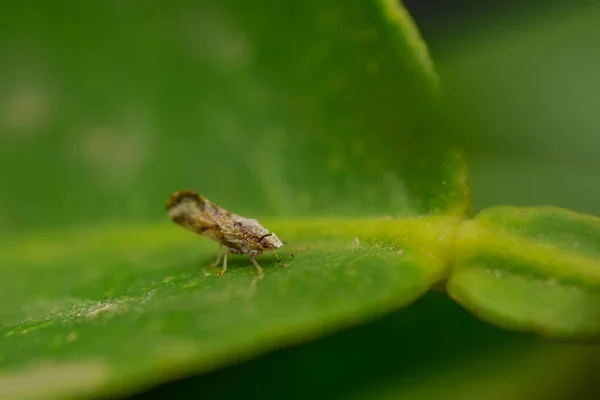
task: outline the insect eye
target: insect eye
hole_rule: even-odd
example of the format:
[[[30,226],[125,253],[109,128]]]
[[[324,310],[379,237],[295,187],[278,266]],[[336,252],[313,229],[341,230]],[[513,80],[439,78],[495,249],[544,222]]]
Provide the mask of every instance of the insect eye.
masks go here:
[[[260,245],[264,248],[269,248],[270,246],[270,245],[267,239],[268,236],[264,237],[260,240]]]

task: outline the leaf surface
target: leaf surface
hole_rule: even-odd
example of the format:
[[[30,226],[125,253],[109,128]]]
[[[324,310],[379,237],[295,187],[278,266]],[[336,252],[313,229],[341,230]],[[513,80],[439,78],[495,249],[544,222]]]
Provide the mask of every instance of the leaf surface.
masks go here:
[[[445,139],[439,123],[437,78],[426,48],[404,8],[394,1],[348,3],[335,1],[265,2],[239,1],[201,2],[157,8],[151,4],[90,6],[83,13],[70,2],[39,6],[39,15],[53,16],[52,21],[36,21],[36,45],[54,56],[39,55],[36,65],[51,81],[46,95],[53,107],[39,124],[24,127],[36,140],[21,142],[14,136],[0,136],[0,166],[9,171],[24,156],[36,161],[35,168],[24,167],[0,180],[0,193],[19,193],[0,197],[2,209],[10,210],[0,231],[9,233],[0,246],[0,399],[41,399],[96,395],[120,395],[182,376],[209,371],[281,347],[313,339],[384,315],[411,303],[448,275],[448,251],[457,221],[471,209],[464,155]],[[278,268],[271,254],[258,258],[267,272],[261,281],[247,257],[231,257],[227,274],[220,278],[204,269],[215,258],[217,245],[174,226],[156,222],[167,220],[163,204],[169,194],[180,189],[194,189],[215,203],[245,217],[254,217],[284,240],[295,258],[280,252],[288,267]],[[1,17],[2,40],[18,40],[25,9],[13,4]],[[25,73],[25,80],[5,74],[1,76],[15,91],[40,89]],[[27,71],[18,53],[7,59],[20,71]],[[15,235],[32,227],[47,229]]]
[[[86,233],[56,234],[51,243],[45,238],[14,241],[2,249],[7,256],[0,269],[3,285],[0,297],[2,383],[0,398],[67,398],[74,395],[117,394],[176,377],[210,370],[222,365],[246,359],[274,348],[311,339],[382,315],[411,303],[444,277],[454,218],[391,221],[371,220],[311,220],[270,222],[291,244],[295,257],[284,256],[289,265],[280,269],[271,255],[259,258],[266,270],[265,278],[259,280],[254,268],[245,257],[231,257],[228,273],[221,278],[201,267],[211,263],[217,249],[215,244],[169,226],[117,227]],[[437,232],[437,247],[432,247],[426,233]],[[53,376],[51,386],[43,383]]]
[[[498,207],[483,211],[474,220],[466,222],[459,231],[457,241],[457,259],[452,276],[447,286],[449,294],[458,302],[482,318],[506,328],[539,333],[546,336],[569,338],[596,337],[600,334],[600,219],[553,207]]]

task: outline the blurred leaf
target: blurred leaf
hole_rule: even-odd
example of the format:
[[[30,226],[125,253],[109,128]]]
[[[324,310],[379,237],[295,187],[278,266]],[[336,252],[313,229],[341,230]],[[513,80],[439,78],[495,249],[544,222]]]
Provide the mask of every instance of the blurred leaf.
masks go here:
[[[458,233],[456,265],[447,286],[450,296],[483,319],[509,329],[536,332],[545,336],[569,338],[586,337],[598,337],[600,333],[600,219],[553,207],[535,207],[529,208],[499,207],[483,211],[473,220],[465,223]]]
[[[229,0],[156,5],[144,2],[84,5],[71,1],[39,3],[34,17],[27,5],[11,4],[0,17],[0,46],[7,49],[0,77],[10,118],[0,125],[0,169],[7,171],[24,159],[31,160],[14,173],[0,175],[0,230],[14,230],[116,221],[130,223],[163,219],[162,201],[170,192],[190,187],[242,215],[332,215],[359,216],[445,214],[463,215],[470,206],[465,160],[444,131],[440,118],[436,77],[425,46],[405,10],[396,1],[382,0],[349,4],[338,1],[277,2]],[[27,105],[44,104],[43,118],[32,122],[33,112]],[[26,28],[19,21],[31,21]],[[19,115],[29,122],[20,124]]]

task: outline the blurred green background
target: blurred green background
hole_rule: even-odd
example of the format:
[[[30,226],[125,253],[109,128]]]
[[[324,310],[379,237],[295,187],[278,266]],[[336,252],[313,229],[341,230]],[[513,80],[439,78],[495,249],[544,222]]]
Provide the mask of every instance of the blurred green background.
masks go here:
[[[0,6],[0,233],[6,237],[30,230],[117,223],[164,221],[163,202],[172,191],[188,187],[206,192],[240,214],[379,214],[394,210],[394,177],[384,174],[386,163],[365,164],[357,144],[348,140],[337,157],[326,157],[342,135],[352,135],[353,123],[310,123],[322,109],[300,95],[354,83],[355,74],[340,77],[322,70],[323,81],[334,81],[331,88],[310,79],[315,72],[309,60],[299,58],[288,87],[273,87],[287,71],[282,71],[306,36],[300,32],[278,38],[273,32],[285,32],[286,21],[269,18],[269,2],[162,2],[121,1],[93,3],[28,1]],[[498,204],[535,205],[550,204],[599,215],[600,87],[600,7],[597,2],[533,2],[529,6],[493,3],[486,6],[457,1],[456,8],[440,2],[406,2],[429,45],[451,107],[447,133],[468,149],[475,210]],[[170,384],[144,394],[143,398],[194,394],[244,396],[337,398],[351,395],[363,398],[578,398],[597,395],[598,352],[592,347],[548,343],[533,337],[505,332],[482,323],[441,294],[433,292],[413,306],[386,319],[317,342],[282,351],[204,376]],[[283,51],[269,55],[268,67],[248,62],[264,49],[249,46],[243,31],[251,26],[257,43],[266,36]],[[394,95],[357,101],[369,112],[384,106]],[[289,18],[300,18],[293,4],[272,6],[287,12]],[[343,192],[330,192],[331,182],[343,182]],[[337,56],[351,64],[357,60],[342,50]],[[335,13],[324,7],[322,18],[335,21]],[[326,111],[344,113],[344,102]],[[407,141],[389,137],[389,148]],[[372,148],[384,152],[386,143],[371,143]],[[282,112],[292,106],[298,111],[292,115]],[[419,125],[421,115],[405,123]],[[323,168],[333,172],[327,177],[319,176]],[[312,131],[316,125],[330,128],[325,131]],[[291,100],[286,92],[300,94]],[[416,90],[408,85],[396,90]],[[381,120],[381,126],[397,122]]]
[[[597,73],[600,62],[600,52],[590,41],[597,37],[600,12],[597,1],[560,2],[530,2],[526,5],[503,6],[498,2],[491,2],[488,9],[482,6],[469,16],[472,23],[461,25],[457,22],[445,31],[445,39],[431,44],[447,89],[458,100],[459,108],[469,120],[464,132],[472,154],[472,181],[475,205],[479,208],[501,203],[524,205],[552,204],[598,215],[599,210],[597,177],[600,166],[596,155],[600,147],[600,115],[594,106],[600,102],[600,80]]]

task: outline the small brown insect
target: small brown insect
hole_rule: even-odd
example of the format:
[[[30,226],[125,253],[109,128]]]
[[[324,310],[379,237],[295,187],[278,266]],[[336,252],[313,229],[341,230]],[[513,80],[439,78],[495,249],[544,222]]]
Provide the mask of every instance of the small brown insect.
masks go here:
[[[166,202],[166,209],[170,217],[174,222],[191,231],[214,240],[220,242],[217,258],[212,265],[214,267],[218,266],[223,258],[223,266],[218,275],[223,275],[227,269],[227,254],[247,254],[261,276],[265,273],[254,257],[260,255],[266,250],[273,250],[280,266],[282,266],[281,261],[275,250],[283,246],[283,244],[276,235],[265,228],[256,220],[242,217],[232,213],[216,205],[195,192],[188,190],[181,190],[172,194]],[[223,257],[223,246],[228,248]]]

